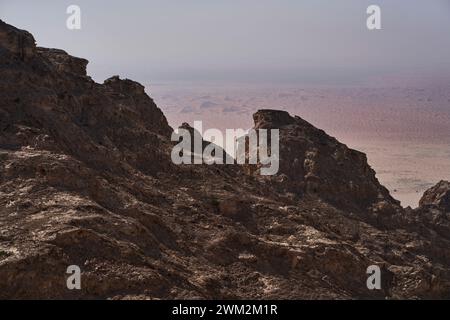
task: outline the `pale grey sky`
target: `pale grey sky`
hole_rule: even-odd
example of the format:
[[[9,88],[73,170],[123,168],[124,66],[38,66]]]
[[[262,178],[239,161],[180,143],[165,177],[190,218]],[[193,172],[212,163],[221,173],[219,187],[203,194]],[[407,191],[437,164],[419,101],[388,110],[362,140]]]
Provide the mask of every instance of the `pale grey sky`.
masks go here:
[[[430,76],[450,74],[450,0],[220,0],[131,0],[127,1],[97,0],[0,0],[0,18],[20,28],[27,29],[35,35],[38,45],[59,48],[90,60],[89,73],[100,82],[114,73],[144,82],[183,80],[192,81],[226,80],[231,81],[264,81],[269,82],[300,81],[313,83],[352,82],[374,77],[409,74]],[[366,27],[366,7],[372,3],[382,7],[382,31],[369,31]],[[66,28],[66,7],[71,4],[80,5],[82,12],[82,31],[71,31]]]

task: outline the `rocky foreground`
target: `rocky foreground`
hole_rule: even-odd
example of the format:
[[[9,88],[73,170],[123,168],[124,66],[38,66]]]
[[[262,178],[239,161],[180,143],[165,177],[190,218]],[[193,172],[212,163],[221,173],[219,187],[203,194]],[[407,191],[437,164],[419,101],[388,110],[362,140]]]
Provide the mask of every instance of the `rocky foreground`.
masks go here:
[[[280,128],[280,172],[275,176],[260,176],[255,167],[234,165],[174,165],[170,160],[172,130],[161,111],[138,83],[113,77],[100,84],[94,82],[86,73],[87,60],[73,57],[61,50],[36,47],[33,35],[0,21],[0,299],[40,298],[205,299],[247,299],[450,298],[450,183],[443,181],[426,192],[418,209],[403,208],[377,180],[363,153],[352,150],[300,118],[282,111],[261,110],[254,115],[255,128]],[[66,269],[69,265],[79,265],[82,272],[82,290],[68,290]],[[368,290],[366,268],[376,264],[382,269],[382,290]]]

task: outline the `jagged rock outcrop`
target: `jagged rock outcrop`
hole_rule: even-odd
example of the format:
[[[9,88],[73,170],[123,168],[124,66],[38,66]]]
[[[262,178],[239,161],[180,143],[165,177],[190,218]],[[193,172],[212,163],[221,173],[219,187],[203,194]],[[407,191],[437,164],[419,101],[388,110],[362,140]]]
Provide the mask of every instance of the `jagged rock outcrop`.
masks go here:
[[[400,208],[376,179],[363,154],[349,149],[302,119],[278,111],[260,111],[255,116],[255,128],[281,128],[281,170],[277,176],[262,178],[249,174],[244,166],[173,165],[170,159],[173,143],[170,139],[172,131],[161,111],[138,82],[112,77],[100,85],[85,75],[86,61],[57,50],[37,48],[31,35],[0,21],[0,286],[0,298],[12,299],[31,298],[88,299],[92,298],[137,299],[231,298],[280,299],[351,298],[450,298],[450,230],[440,187],[429,193],[418,210]],[[367,290],[367,267],[375,264],[382,269],[382,290]],[[68,290],[66,286],[68,265],[78,265],[82,273],[82,290]]]
[[[439,242],[441,238],[450,239],[450,235],[448,231],[450,230],[450,208],[449,204],[450,194],[450,183],[446,181],[441,181],[426,191],[421,199],[419,203],[419,207],[414,211],[412,215],[415,216],[416,225],[416,230],[420,233],[424,226],[432,230],[433,234],[440,235],[434,239]]]
[[[325,200],[349,210],[369,211],[374,208],[387,207],[393,212],[400,207],[399,202],[393,199],[386,188],[382,186],[376,178],[374,170],[368,165],[366,155],[360,152],[349,148],[328,135],[322,130],[316,128],[298,116],[292,117],[285,111],[269,110],[260,110],[254,115],[255,129],[271,129],[276,128],[280,130],[280,174],[284,174],[286,178],[282,184],[288,185],[292,191],[302,194],[306,193],[318,195]]]
[[[147,172],[156,173],[171,163],[165,151],[170,147],[165,138],[170,136],[171,130],[164,115],[146,94],[143,86],[130,80],[122,80],[116,77],[106,80],[102,86],[85,76],[87,60],[72,57],[60,50],[27,48],[20,50],[6,46],[2,50],[1,72],[3,76],[0,85],[2,102],[0,127],[2,131],[0,143],[13,149],[25,146],[66,153],[97,166],[111,169],[123,167],[125,158],[127,164]],[[20,57],[23,50],[35,53],[28,61],[21,61]],[[11,37],[17,38],[16,32],[4,32]],[[30,40],[24,46],[35,42]],[[148,161],[149,157],[153,157],[152,161]],[[3,22],[2,29],[6,28]]]
[[[429,206],[433,206],[445,212],[450,213],[450,182],[446,181],[440,181],[439,183],[425,192],[419,203],[420,207]]]
[[[52,67],[56,68],[60,72],[66,72],[82,76],[87,76],[87,72],[86,69],[88,64],[88,60],[71,56],[64,51],[59,49],[51,49],[39,47],[37,49],[37,53],[46,58],[51,62]]]
[[[188,147],[185,151],[189,152],[190,158],[190,163],[195,163],[195,157],[202,163],[206,163],[206,161],[216,161],[220,158],[223,164],[229,163],[233,163],[234,159],[221,147],[209,141],[203,139],[202,134],[197,130],[191,126],[187,123],[183,123],[178,129],[182,129],[178,132],[180,138],[177,143],[184,141],[184,139],[188,138],[191,144],[185,143]],[[196,150],[195,143],[196,138],[200,142],[198,150]],[[183,131],[188,133],[188,137],[184,137]],[[204,154],[210,155],[204,160]],[[183,151],[180,151],[180,157],[183,153]],[[216,155],[216,150],[218,154]]]
[[[33,36],[29,32],[22,30],[20,30],[12,26],[8,25],[4,23],[0,20],[0,42],[2,45],[0,49],[4,52],[7,51],[12,53],[18,58],[22,60],[27,60],[34,56],[36,49],[35,41]]]

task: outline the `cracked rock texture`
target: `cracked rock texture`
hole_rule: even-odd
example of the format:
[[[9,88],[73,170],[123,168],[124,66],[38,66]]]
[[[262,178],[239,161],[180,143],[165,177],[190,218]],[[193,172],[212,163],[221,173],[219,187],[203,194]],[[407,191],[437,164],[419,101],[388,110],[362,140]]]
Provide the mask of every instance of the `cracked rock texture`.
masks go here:
[[[321,299],[450,298],[450,261],[449,182],[441,182],[426,192],[418,209],[404,209],[377,180],[363,153],[352,150],[300,118],[275,110],[261,110],[254,115],[255,128],[280,128],[280,171],[275,177],[259,176],[255,167],[232,165],[173,165],[170,158],[172,130],[163,114],[139,83],[115,76],[98,85],[86,73],[87,60],[73,57],[61,50],[36,47],[32,35],[0,21],[0,298],[7,299],[107,299],[217,299]],[[68,290],[66,286],[68,265],[78,265],[82,272],[82,290]],[[366,268],[374,264],[380,266],[382,274],[382,290],[368,290]]]

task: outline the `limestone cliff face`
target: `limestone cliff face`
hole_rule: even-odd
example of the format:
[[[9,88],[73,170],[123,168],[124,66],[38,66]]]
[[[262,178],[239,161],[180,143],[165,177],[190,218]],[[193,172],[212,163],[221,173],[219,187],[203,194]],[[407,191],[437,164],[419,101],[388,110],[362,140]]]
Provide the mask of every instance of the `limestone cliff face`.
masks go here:
[[[377,181],[363,154],[350,149],[300,118],[279,111],[265,110],[255,113],[255,128],[279,128],[281,133],[281,154],[280,171],[277,176],[260,178],[241,166],[173,165],[170,159],[172,131],[163,114],[139,83],[114,76],[99,85],[86,75],[86,60],[73,57],[61,50],[36,47],[32,35],[0,21],[0,285],[0,298],[167,298],[245,298],[268,299],[358,298],[450,298],[450,229],[446,198],[448,184],[442,183],[427,192],[418,210],[403,209]],[[382,268],[383,290],[369,291],[366,286],[366,268],[374,263]],[[82,290],[69,291],[66,287],[66,268],[74,264],[80,266],[82,273]]]

